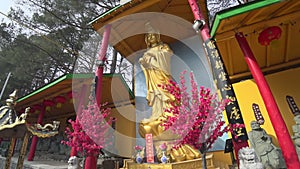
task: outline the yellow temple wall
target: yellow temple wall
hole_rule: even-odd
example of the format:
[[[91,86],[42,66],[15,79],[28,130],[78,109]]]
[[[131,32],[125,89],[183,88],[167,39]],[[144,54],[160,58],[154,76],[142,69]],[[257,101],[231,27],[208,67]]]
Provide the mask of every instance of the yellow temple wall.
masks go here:
[[[269,85],[283,118],[288,128],[289,132],[292,137],[293,134],[292,127],[295,123],[293,119],[293,115],[289,108],[288,104],[286,101],[286,96],[289,95],[293,97],[299,108],[300,106],[300,68],[295,68],[265,76],[266,79]],[[246,127],[247,132],[251,131],[250,122],[255,119],[254,113],[252,109],[252,104],[254,103],[258,104],[265,120],[265,124],[261,126],[266,130],[266,132],[274,138],[273,141],[278,147],[278,142],[276,138],[276,135],[273,128],[261,96],[254,80],[247,80],[237,83],[233,84],[236,95],[242,114]]]
[[[135,141],[136,135],[136,129],[135,118],[136,118],[135,114],[135,110],[133,105],[130,105],[126,106],[119,107],[112,109],[112,116],[116,118],[116,130],[114,134],[115,134],[115,147],[117,151],[118,155],[130,157],[135,152],[133,152],[136,140]]]

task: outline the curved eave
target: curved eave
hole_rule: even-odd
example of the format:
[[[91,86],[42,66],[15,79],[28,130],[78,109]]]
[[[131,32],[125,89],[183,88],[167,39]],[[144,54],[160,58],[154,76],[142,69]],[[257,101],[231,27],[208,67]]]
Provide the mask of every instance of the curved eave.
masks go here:
[[[261,1],[255,1],[241,5],[222,11],[216,14],[214,22],[210,33],[211,37],[213,37],[221,30],[220,26],[222,21],[226,19],[228,19],[234,16],[238,15],[255,10],[261,8],[277,3],[281,2],[283,0],[263,0]]]
[[[126,3],[122,5],[119,5],[112,9],[104,13],[95,19],[90,22],[89,24],[92,25],[93,29],[97,31],[97,30],[101,28],[107,24],[113,22],[113,21],[125,16],[131,14],[138,12],[154,4],[159,2],[161,0],[131,0],[131,1]]]
[[[195,35],[196,33],[192,28],[192,24],[194,20],[194,17],[188,2],[187,0],[133,0],[123,5],[121,5],[109,11],[98,17],[91,22],[90,23],[95,31],[102,35],[104,30],[103,27],[108,24],[112,24],[111,35],[109,40],[109,44],[115,48],[122,56],[127,57],[136,52],[147,48],[144,42],[144,32],[140,31],[145,29],[145,23],[149,21],[156,20],[156,24],[162,25],[165,24],[166,28],[170,28],[174,28],[174,24],[177,26],[176,29],[181,31],[181,33],[176,35],[176,37],[172,37],[166,36],[162,33],[161,37],[162,41],[169,44],[179,40],[187,38]],[[165,17],[150,17],[150,15],[145,15],[145,18],[141,18],[141,15],[138,16],[135,14],[141,14],[147,12],[152,12],[161,14],[165,14],[178,17],[183,20],[187,21],[190,24],[181,24],[174,21],[173,25],[165,22],[160,23]],[[207,12],[205,2],[204,0],[200,0],[199,3],[201,9],[203,10],[204,16],[207,21]],[[134,21],[130,19],[125,19],[122,17],[129,17],[134,15],[138,17],[136,18],[138,19]],[[171,29],[169,29],[168,33],[173,35]],[[169,23],[173,21],[170,19]],[[133,32],[135,34],[130,34]],[[163,32],[162,30],[159,31]]]
[[[85,79],[91,79],[95,78],[95,74],[66,74],[44,86],[38,89],[27,95],[22,97],[17,100],[18,103],[27,101],[34,97],[45,98],[49,97],[49,93],[53,93],[55,95],[59,95],[59,91],[66,90],[66,89],[70,91],[71,91],[72,87],[72,83],[76,83],[78,81],[82,81]],[[126,83],[123,77],[119,74],[103,74],[104,80],[107,79],[116,78],[120,79],[120,81],[124,86],[132,98],[134,98],[134,94]],[[74,84],[73,87],[75,87]]]
[[[237,47],[239,46],[235,38],[236,32],[241,32],[245,35],[255,57],[263,73],[268,74],[300,66],[300,49],[298,46],[300,35],[299,31],[300,23],[300,0],[294,0],[282,1],[278,0],[261,0],[228,9],[217,14],[211,32],[211,36],[215,39],[229,76],[233,83],[245,79],[252,78],[248,66],[245,61],[242,51]],[[272,41],[269,45],[265,46],[261,45],[258,40],[259,35],[262,31],[271,26],[278,26],[282,31],[280,38]]]
[[[44,86],[36,90],[29,94],[22,97],[17,100],[18,103],[30,99],[31,97],[35,97],[41,93],[44,94],[45,92],[45,96],[43,97],[46,97],[46,92],[49,92],[54,86],[58,91],[67,88],[72,87],[72,79],[82,79],[91,78],[95,76],[91,74],[66,74]],[[56,89],[55,91],[57,92]]]
[[[33,107],[33,109],[35,105],[43,105],[43,100],[49,100],[54,101],[55,96],[64,96],[67,100],[59,108],[55,105],[51,106],[51,109],[47,111],[45,115],[45,119],[57,119],[60,117],[68,117],[75,114],[74,107],[77,103],[79,97],[84,97],[87,101],[90,94],[90,89],[93,84],[95,78],[95,74],[67,74],[63,76],[25,96],[17,100],[16,110],[21,113],[28,107]],[[101,98],[101,103],[108,103],[108,107],[117,107],[124,104],[130,104],[134,98],[134,94],[130,89],[121,75],[122,74],[104,74],[102,81],[103,90]],[[38,117],[39,111],[35,111],[30,114],[30,118],[27,120],[32,120]],[[83,85],[87,86],[87,91],[83,96],[79,96]],[[70,92],[74,93],[74,99],[72,103],[69,97]]]

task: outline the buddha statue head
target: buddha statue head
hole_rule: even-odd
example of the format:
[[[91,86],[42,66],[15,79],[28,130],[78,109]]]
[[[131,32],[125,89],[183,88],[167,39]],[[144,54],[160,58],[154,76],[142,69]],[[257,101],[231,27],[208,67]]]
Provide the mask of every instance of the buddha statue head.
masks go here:
[[[163,43],[161,41],[160,39],[160,35],[159,31],[154,29],[148,21],[145,25],[146,29],[145,41],[147,46],[147,48],[151,48],[159,45]]]

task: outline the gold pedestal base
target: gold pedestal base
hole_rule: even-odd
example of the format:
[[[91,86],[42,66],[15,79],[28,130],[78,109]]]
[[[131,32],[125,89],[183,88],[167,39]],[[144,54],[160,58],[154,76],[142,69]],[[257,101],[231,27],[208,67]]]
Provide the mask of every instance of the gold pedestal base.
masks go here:
[[[124,163],[124,168],[122,169],[201,169],[202,167],[202,159],[200,158],[197,159],[184,161],[180,162],[176,162],[163,164],[162,163],[158,164],[152,164],[148,163],[138,164],[131,160],[125,160]],[[207,169],[215,169],[214,165],[213,164],[213,154],[207,154],[206,157],[207,165]]]

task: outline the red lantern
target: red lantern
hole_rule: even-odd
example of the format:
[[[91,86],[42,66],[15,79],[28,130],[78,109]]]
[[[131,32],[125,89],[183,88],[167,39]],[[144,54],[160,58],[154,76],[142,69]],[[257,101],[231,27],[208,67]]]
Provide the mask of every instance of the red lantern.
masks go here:
[[[41,106],[43,105],[37,104],[32,106],[31,105],[31,109],[30,112],[35,113],[37,113],[41,111],[43,107]]]
[[[73,95],[72,91],[71,91],[67,93],[67,97],[70,99],[74,98],[73,97]]]
[[[64,104],[66,102],[66,98],[63,96],[56,96],[54,99],[55,103],[56,101],[56,106],[57,108],[61,108],[62,104]]]
[[[73,91],[71,91],[67,93],[67,96],[69,100],[70,98],[70,103],[74,103],[73,102],[74,97],[76,100],[79,96],[78,93]]]
[[[271,26],[273,27],[269,27],[264,30],[259,34],[258,41],[261,45],[266,46],[267,46],[271,43],[270,42],[276,39],[279,39],[281,37],[281,33],[282,31],[280,27],[276,26]]]
[[[51,107],[55,105],[55,103],[51,100],[44,100],[43,103],[44,107],[45,106],[47,111],[49,111]]]

